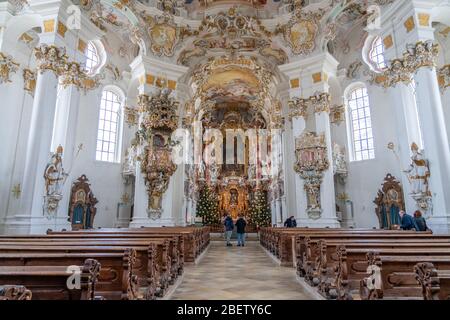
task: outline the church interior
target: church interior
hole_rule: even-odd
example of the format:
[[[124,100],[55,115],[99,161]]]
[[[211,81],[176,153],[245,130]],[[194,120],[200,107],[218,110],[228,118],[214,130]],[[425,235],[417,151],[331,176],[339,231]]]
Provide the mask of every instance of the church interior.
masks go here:
[[[0,300],[110,300],[206,299],[352,300],[407,299],[450,300],[450,0],[9,0],[0,2],[0,212]],[[228,279],[240,275],[242,282],[230,287]],[[239,231],[239,221],[245,221],[245,232]]]

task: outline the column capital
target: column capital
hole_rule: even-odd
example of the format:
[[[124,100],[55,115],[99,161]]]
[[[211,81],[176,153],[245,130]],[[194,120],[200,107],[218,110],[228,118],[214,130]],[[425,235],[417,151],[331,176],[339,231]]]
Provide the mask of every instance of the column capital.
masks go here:
[[[417,70],[424,67],[431,68],[436,67],[436,62],[439,52],[439,45],[430,40],[425,42],[420,41],[413,45],[408,45],[407,49],[404,53],[402,58],[394,59],[385,71],[380,74],[373,74],[371,82],[382,85],[384,88],[392,87],[401,82],[407,84],[411,83],[413,75]]]
[[[189,68],[187,67],[174,64],[162,61],[143,55],[139,55],[130,64],[132,76],[133,79],[138,79],[140,87],[139,92],[144,93],[153,92],[155,87],[167,87],[173,90],[176,88],[177,82],[180,78],[188,72]]]
[[[307,98],[298,98],[298,97],[291,99],[288,103],[290,110],[290,118],[297,117],[302,117],[306,119],[308,115],[308,110],[311,110],[312,113],[319,113],[323,112],[330,113],[331,95],[325,92],[321,93],[317,93]]]
[[[292,90],[294,85],[298,85],[297,86],[303,94],[312,95],[316,92],[327,92],[329,88],[328,81],[329,77],[336,77],[339,63],[332,55],[327,52],[325,52],[297,61],[279,66],[281,72],[282,72],[289,78]]]

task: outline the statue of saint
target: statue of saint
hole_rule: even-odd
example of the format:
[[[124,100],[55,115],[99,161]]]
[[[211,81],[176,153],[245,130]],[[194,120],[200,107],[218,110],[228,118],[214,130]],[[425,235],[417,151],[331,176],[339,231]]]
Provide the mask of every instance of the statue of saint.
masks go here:
[[[63,149],[61,145],[58,147],[56,152],[52,154],[51,158],[45,169],[44,174],[46,193],[47,196],[54,195],[60,195],[62,191],[62,186],[68,175],[64,170],[62,166],[62,157]]]
[[[407,174],[412,185],[412,194],[423,194],[425,195],[429,193],[428,182],[429,176],[430,178],[429,164],[428,160],[424,158],[418,147],[416,143],[412,143],[411,148],[412,154],[411,159],[411,163],[408,169],[403,171]]]

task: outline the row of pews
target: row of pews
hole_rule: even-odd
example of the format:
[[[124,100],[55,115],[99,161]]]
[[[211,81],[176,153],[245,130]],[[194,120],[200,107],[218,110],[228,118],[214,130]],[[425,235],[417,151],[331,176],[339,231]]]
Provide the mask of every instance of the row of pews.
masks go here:
[[[263,247],[279,260],[281,265],[296,268],[297,274],[326,298],[343,300],[362,299],[366,300],[381,299],[409,299],[446,300],[450,299],[450,235],[434,235],[430,232],[368,229],[291,228],[262,228],[260,232],[260,242]]]
[[[8,236],[0,236],[0,300],[104,300],[151,300],[164,297],[170,287],[183,272],[185,263],[194,263],[210,243],[210,233],[207,227],[148,227],[136,229],[119,228],[53,232],[49,230],[46,235]]]

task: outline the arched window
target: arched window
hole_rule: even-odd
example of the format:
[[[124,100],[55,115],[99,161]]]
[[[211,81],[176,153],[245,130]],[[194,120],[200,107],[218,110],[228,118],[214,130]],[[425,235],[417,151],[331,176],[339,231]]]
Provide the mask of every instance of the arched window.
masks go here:
[[[381,37],[377,37],[373,40],[371,48],[369,52],[369,59],[373,65],[376,70],[381,71],[385,69],[387,67],[384,56],[384,46]]]
[[[349,131],[349,144],[351,152],[350,157],[351,161],[357,161],[373,159],[375,158],[374,145],[374,141],[372,129],[371,116],[369,102],[369,98],[367,92],[367,88],[363,85],[358,85],[351,88],[346,95],[347,106],[349,117],[348,127]]]
[[[98,67],[100,63],[100,58],[95,45],[91,42],[89,42],[86,49],[85,53],[86,57],[86,69],[87,73],[91,74],[95,73],[95,71]]]
[[[110,89],[105,89],[102,93],[99,116],[99,121],[96,151],[96,160],[111,162],[119,162],[120,146],[120,134],[122,129],[121,118],[122,105],[124,99],[116,90]]]

